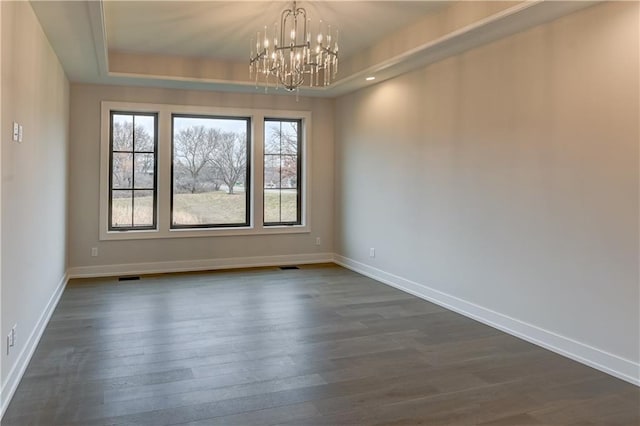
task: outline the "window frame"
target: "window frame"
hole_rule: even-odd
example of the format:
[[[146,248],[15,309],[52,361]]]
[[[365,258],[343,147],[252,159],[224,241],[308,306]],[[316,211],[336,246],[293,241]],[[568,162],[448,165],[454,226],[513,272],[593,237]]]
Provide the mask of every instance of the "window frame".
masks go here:
[[[296,221],[266,222],[264,211],[265,207],[263,201],[263,219],[262,224],[266,227],[289,226],[298,226],[302,224],[302,203],[303,191],[301,185],[303,181],[302,177],[304,172],[302,159],[305,154],[303,150],[303,130],[304,123],[302,118],[295,118],[269,117],[265,116],[262,121],[263,129],[267,122],[292,123],[297,123],[297,141],[296,164],[296,217]],[[266,191],[264,179],[264,167],[266,156],[270,155],[274,156],[278,154],[268,154],[263,151],[266,145],[266,135],[263,130],[263,142],[262,140],[263,149],[262,157],[263,167],[263,184],[262,186],[263,200],[265,199],[265,191]],[[277,189],[280,191],[280,198],[283,190],[281,186]],[[281,162],[283,155],[281,151],[279,155]],[[282,218],[281,208],[280,204],[280,218]],[[282,183],[282,177],[280,183]]]
[[[252,136],[252,117],[212,115],[198,114],[171,113],[171,174],[170,205],[170,230],[198,229],[231,228],[251,227],[251,212],[253,196],[252,194],[251,175],[252,165],[251,158]],[[176,117],[181,118],[223,119],[231,120],[246,121],[246,154],[247,156],[245,170],[245,221],[242,223],[226,224],[210,224],[178,225],[174,224],[174,174],[175,158],[174,129]]]
[[[295,110],[282,110],[263,108],[237,108],[195,105],[185,105],[115,101],[101,101],[100,137],[99,200],[95,200],[99,206],[99,241],[213,237],[289,234],[312,233],[312,212],[310,208],[312,204],[312,137],[313,132],[311,111]],[[251,117],[250,124],[252,139],[248,158],[252,165],[249,180],[252,190],[249,226],[239,227],[170,229],[170,191],[172,191],[171,168],[171,116],[173,114]],[[157,229],[122,231],[108,231],[109,129],[109,110],[125,111],[139,113],[149,112],[158,113],[157,183]],[[301,224],[292,226],[263,226],[263,191],[254,190],[263,186],[263,168],[261,159],[263,155],[263,129],[265,117],[288,119],[302,119],[302,149],[304,153],[302,160],[302,183]]]
[[[108,223],[108,231],[113,232],[142,231],[147,230],[156,230],[158,223],[157,217],[158,215],[157,201],[158,193],[158,124],[158,113],[150,112],[136,112],[116,110],[110,110],[109,119],[109,178]],[[114,115],[130,115],[133,117],[132,144],[132,151],[116,151],[119,153],[132,153],[132,187],[129,189],[118,188],[114,190],[130,190],[132,194],[132,226],[113,226],[113,219],[112,215],[113,207],[113,156],[114,152],[113,145],[113,121]],[[154,154],[153,201],[152,225],[136,226],[134,221],[135,211],[135,192],[143,190],[148,191],[150,189],[139,189],[135,187],[135,153]],[[153,152],[145,151],[136,151],[135,136],[135,116],[149,116],[154,118],[154,129]]]

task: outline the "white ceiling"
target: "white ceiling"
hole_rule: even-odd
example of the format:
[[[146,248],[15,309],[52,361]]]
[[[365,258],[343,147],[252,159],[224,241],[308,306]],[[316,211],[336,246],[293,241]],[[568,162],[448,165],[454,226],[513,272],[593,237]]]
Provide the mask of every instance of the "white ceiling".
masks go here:
[[[248,59],[251,39],[267,25],[270,31],[283,9],[291,7],[291,2],[283,1],[106,1],[104,5],[107,39],[109,50],[130,52],[203,57],[212,57],[223,60],[243,61]],[[342,58],[348,58],[359,49],[365,48],[389,34],[444,6],[444,1],[298,1],[298,7],[304,7],[314,30],[320,20],[340,30],[340,54]]]
[[[279,19],[280,12],[292,3],[285,1],[182,1],[49,0],[30,2],[70,81],[87,83],[150,86],[185,89],[252,92],[258,90],[249,77],[248,69],[249,43],[255,32]],[[301,88],[300,95],[334,97],[393,77],[591,5],[597,1],[563,1],[515,0],[507,2],[485,1],[444,1],[308,0],[298,2],[298,6],[305,7],[313,24],[322,19],[340,30],[340,54],[341,70],[336,81],[327,88]],[[365,82],[364,76],[376,75],[375,82]]]

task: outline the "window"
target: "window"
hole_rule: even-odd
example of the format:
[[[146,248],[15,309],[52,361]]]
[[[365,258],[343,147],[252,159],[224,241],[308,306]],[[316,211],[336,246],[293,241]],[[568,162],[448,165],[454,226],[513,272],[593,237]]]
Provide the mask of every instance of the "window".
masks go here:
[[[250,190],[249,177],[250,163],[248,153],[250,149],[250,118],[201,116],[172,114],[172,173],[171,228],[178,228],[250,226]]]
[[[301,203],[302,149],[302,119],[283,119],[265,118],[264,127],[264,226],[300,225],[302,221]]]
[[[310,154],[311,112],[262,109],[102,101],[101,107],[99,239],[106,240],[154,239],[311,233],[309,219]]]
[[[156,209],[157,203],[157,114],[149,113],[132,113],[111,111],[110,116],[109,183],[109,229],[118,231],[156,229],[157,215]]]

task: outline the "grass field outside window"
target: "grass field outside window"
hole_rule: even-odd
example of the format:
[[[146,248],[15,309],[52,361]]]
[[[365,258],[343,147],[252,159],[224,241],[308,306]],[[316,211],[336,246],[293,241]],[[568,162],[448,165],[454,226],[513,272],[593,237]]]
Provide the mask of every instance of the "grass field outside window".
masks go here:
[[[192,194],[175,194],[174,199],[174,217],[181,222],[198,223],[234,223],[243,219],[245,210],[245,198],[243,188],[238,188],[234,194],[229,194],[224,190]],[[296,217],[296,190],[282,190],[282,202],[278,190],[265,190],[265,215],[275,215],[282,206],[283,217]],[[131,218],[131,200],[114,198],[112,207],[114,220],[122,222]],[[147,220],[153,212],[153,197],[136,198],[136,212],[134,218],[137,222]],[[218,206],[214,210],[212,206]]]

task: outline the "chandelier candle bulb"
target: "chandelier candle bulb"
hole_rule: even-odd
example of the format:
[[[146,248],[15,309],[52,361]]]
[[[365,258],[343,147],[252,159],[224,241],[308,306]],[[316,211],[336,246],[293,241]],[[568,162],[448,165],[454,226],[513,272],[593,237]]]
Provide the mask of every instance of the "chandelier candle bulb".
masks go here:
[[[274,48],[277,48],[278,44],[278,24],[276,23],[274,23]]]
[[[264,29],[264,48],[267,49],[268,49],[269,43],[267,31],[267,26],[265,26]]]

